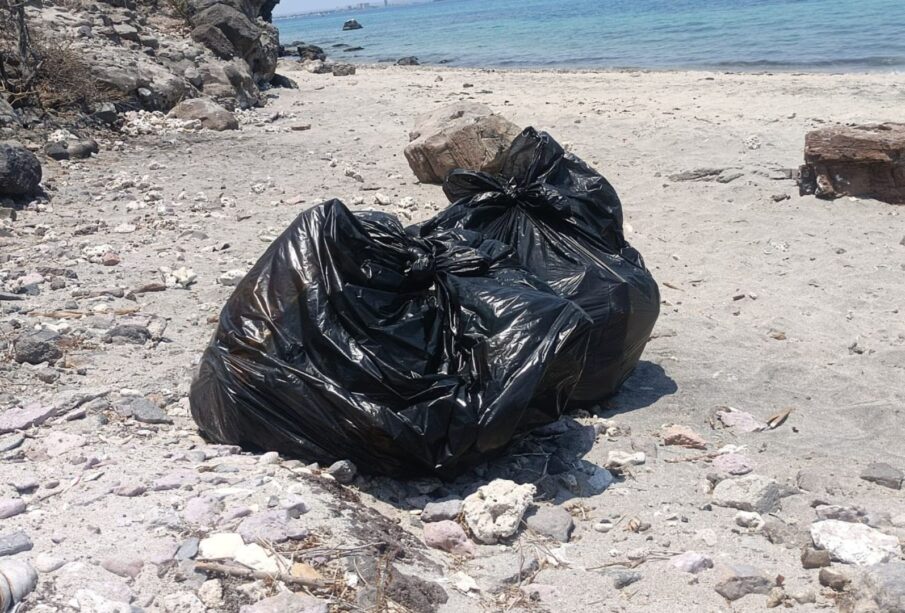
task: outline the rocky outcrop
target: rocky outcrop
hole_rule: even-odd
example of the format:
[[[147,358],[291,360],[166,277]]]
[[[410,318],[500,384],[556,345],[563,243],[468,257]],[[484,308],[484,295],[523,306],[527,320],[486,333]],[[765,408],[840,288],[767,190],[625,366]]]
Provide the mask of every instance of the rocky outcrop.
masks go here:
[[[40,162],[34,154],[17,143],[0,143],[0,198],[7,197],[20,198],[34,195],[39,192],[39,186],[42,176],[42,170]]]
[[[411,168],[419,180],[424,183],[441,183],[449,171],[456,168],[485,171],[491,173],[498,172],[504,155],[521,129],[501,116],[495,114],[486,105],[470,102],[447,105],[433,112],[419,117],[414,130],[410,134],[410,142],[404,152]]]
[[[416,66],[420,65],[418,58],[414,56],[408,56],[398,59],[395,65],[402,66]]]
[[[189,0],[190,19],[193,26],[192,36],[193,40],[203,43],[222,59],[241,58],[247,63],[255,81],[259,83],[267,82],[273,77],[279,53],[278,31],[269,21],[271,11],[276,2],[268,2],[262,3],[251,0]]]
[[[302,44],[297,46],[297,53],[301,61],[316,60],[326,61],[327,56],[324,50],[320,46],[309,44]]]
[[[235,115],[208,98],[197,98],[180,102],[169,112],[169,116],[184,120],[196,120],[200,122],[202,128],[215,131],[236,130],[239,126]]]
[[[820,198],[831,199],[843,196],[867,197],[895,204],[905,204],[905,124],[886,123],[880,125],[851,127],[839,126],[813,131],[805,135],[805,163],[800,170],[800,191],[802,195],[813,194]]]
[[[351,20],[347,20],[343,25],[343,31],[356,30],[364,28],[357,20],[353,19]]]

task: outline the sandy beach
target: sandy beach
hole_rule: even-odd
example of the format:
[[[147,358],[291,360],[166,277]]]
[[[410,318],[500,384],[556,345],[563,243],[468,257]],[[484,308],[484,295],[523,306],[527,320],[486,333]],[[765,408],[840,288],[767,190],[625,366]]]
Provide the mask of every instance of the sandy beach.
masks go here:
[[[311,74],[282,59],[278,71],[298,82],[298,89],[269,89],[266,107],[241,112],[239,132],[170,132],[101,141],[101,152],[90,160],[45,164],[45,184],[53,197],[43,210],[23,210],[0,238],[0,270],[30,273],[43,266],[72,271],[62,288],[45,287],[25,302],[3,302],[0,336],[24,327],[66,324],[76,340],[66,352],[67,369],[0,363],[0,399],[5,407],[44,402],[67,389],[102,390],[106,399],[90,401],[83,417],[28,430],[22,446],[4,452],[0,482],[17,483],[25,473],[39,485],[27,494],[28,511],[2,520],[2,533],[25,530],[33,542],[31,553],[70,562],[42,577],[24,612],[71,611],[75,592],[83,587],[148,611],[235,611],[272,587],[267,583],[242,591],[238,579],[223,580],[219,605],[196,597],[203,580],[178,564],[156,562],[191,537],[233,530],[244,515],[227,516],[240,506],[251,514],[291,495],[304,499],[308,509],[298,520],[316,542],[332,547],[356,547],[389,534],[407,550],[398,569],[441,585],[449,597],[438,611],[763,611],[769,597],[755,594],[730,603],[714,590],[722,566],[747,563],[771,579],[782,575],[787,605],[803,612],[845,606],[846,596],[818,582],[818,570],[802,568],[801,548],[812,540],[807,531],[826,505],[860,508],[864,522],[905,543],[902,491],[863,480],[860,473],[874,461],[905,469],[902,435],[905,404],[905,208],[870,200],[801,198],[790,171],[801,163],[805,132],[829,125],[900,120],[905,94],[900,75],[684,72],[556,72],[365,66],[349,77]],[[426,486],[362,477],[345,489],[283,459],[272,463],[207,445],[196,435],[186,399],[193,372],[231,288],[217,282],[225,271],[248,268],[277,234],[304,209],[333,197],[354,208],[391,211],[407,222],[421,221],[447,205],[440,186],[417,184],[403,154],[416,115],[463,99],[482,102],[517,124],[545,130],[608,178],[622,198],[628,237],[661,285],[661,315],[640,366],[621,392],[592,414],[567,419],[576,432],[591,433],[582,459],[601,468],[612,450],[645,452],[646,460],[600,494],[536,502],[541,507],[556,503],[572,513],[576,527],[568,543],[553,542],[525,529],[507,545],[479,546],[473,559],[426,548],[417,513],[427,500],[470,493],[493,470],[477,471],[466,484]],[[758,475],[774,480],[784,494],[757,529],[740,526],[736,509],[713,504],[711,451],[736,444]],[[134,394],[155,398],[171,422],[149,425],[117,419],[110,407]],[[789,408],[792,412],[777,429],[750,433],[720,426],[716,411],[731,406],[764,421]],[[105,331],[124,322],[164,327],[161,343],[104,344]],[[161,278],[160,268],[185,266],[198,276],[191,287],[123,296]],[[662,428],[675,424],[690,427],[708,443],[705,451],[662,445]],[[525,585],[500,588],[500,577],[516,555],[540,560]],[[668,559],[689,550],[708,555],[718,568],[691,575],[675,568]],[[116,267],[92,263],[84,254],[96,245],[110,245],[121,259]],[[614,586],[613,570],[641,574],[623,590]],[[714,168],[706,180],[682,180],[682,172]],[[354,611],[336,591],[330,610]],[[51,315],[66,310],[90,313],[68,321]],[[123,495],[122,485],[141,486],[141,495]],[[606,518],[615,525],[608,532],[593,529]],[[343,574],[331,559],[321,572]],[[114,570],[138,561],[137,573]],[[843,566],[857,583],[859,568]],[[394,204],[376,205],[377,193]]]

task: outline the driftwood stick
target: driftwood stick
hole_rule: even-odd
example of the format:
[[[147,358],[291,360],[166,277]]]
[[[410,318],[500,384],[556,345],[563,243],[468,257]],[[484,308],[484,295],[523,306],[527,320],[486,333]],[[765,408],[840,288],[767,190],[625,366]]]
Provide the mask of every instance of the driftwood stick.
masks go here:
[[[333,585],[326,582],[293,576],[285,573],[269,573],[236,566],[222,564],[211,562],[195,562],[195,569],[197,571],[250,579],[269,579],[281,581],[287,584],[310,588],[321,588],[330,587]]]

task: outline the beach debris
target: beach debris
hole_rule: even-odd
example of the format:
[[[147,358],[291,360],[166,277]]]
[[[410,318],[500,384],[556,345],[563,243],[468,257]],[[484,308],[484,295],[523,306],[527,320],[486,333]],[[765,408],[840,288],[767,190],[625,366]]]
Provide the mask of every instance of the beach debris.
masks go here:
[[[513,141],[522,132],[519,127],[492,111],[485,105],[473,102],[458,102],[420,116],[416,119],[414,128],[409,136],[411,141],[404,151],[406,159],[417,178],[424,183],[441,183],[449,171],[457,168],[495,173],[500,170],[504,155]]]
[[[809,132],[805,138],[804,158],[805,164],[800,167],[799,187],[801,195],[813,195],[825,199],[833,199],[845,196],[872,198],[894,204],[905,204],[905,123],[885,123],[880,125],[834,126]]]
[[[905,478],[903,471],[883,462],[876,462],[868,465],[862,472],[860,476],[861,479],[885,487],[896,490],[902,489]]]
[[[789,416],[794,410],[793,408],[788,408],[777,413],[771,416],[767,421],[767,425],[769,429],[774,429],[782,425],[786,421]]]
[[[844,563],[862,566],[867,566],[888,561],[899,554],[900,550],[899,540],[894,536],[885,534],[864,524],[833,520],[816,521],[810,528],[811,537],[817,548],[828,550],[833,559]]]
[[[465,498],[463,508],[465,523],[477,541],[486,544],[494,544],[515,534],[527,509],[531,505],[537,488],[531,484],[518,484],[509,480],[497,479],[479,488],[476,492]]]

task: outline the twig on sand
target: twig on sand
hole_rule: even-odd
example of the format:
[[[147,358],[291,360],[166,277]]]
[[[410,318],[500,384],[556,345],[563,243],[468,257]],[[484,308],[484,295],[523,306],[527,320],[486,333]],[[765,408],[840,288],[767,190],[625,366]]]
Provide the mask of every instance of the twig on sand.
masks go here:
[[[284,573],[269,573],[241,567],[211,562],[196,562],[195,567],[196,571],[243,578],[280,581],[289,585],[294,585],[303,587],[320,589],[329,587],[333,584],[325,582],[302,577],[297,577]]]

